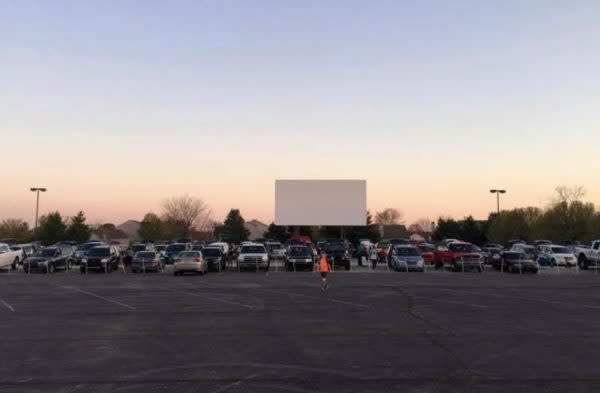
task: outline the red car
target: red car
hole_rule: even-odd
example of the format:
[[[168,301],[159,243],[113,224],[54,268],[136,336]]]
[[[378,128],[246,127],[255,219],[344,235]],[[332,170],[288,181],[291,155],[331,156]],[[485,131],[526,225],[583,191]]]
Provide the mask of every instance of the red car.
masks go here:
[[[483,264],[482,256],[478,247],[470,243],[464,242],[452,242],[445,246],[438,246],[434,254],[434,260],[437,267],[443,267],[446,265],[450,265],[454,271],[459,271],[471,269],[474,269],[480,272],[483,272],[482,262]]]
[[[433,264],[434,260],[434,256],[435,248],[436,247],[431,244],[425,243],[420,243],[416,245],[419,249],[421,252],[421,254],[425,264]]]

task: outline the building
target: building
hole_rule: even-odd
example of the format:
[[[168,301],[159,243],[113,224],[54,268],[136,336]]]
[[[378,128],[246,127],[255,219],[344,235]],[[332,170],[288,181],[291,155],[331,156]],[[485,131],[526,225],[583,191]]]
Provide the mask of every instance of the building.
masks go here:
[[[408,239],[410,235],[405,225],[385,225],[380,224],[377,226],[379,231],[381,239],[401,238]]]
[[[129,220],[117,226],[116,229],[120,230],[126,234],[133,239],[138,241],[142,239],[139,238],[138,232],[141,223],[139,221],[133,220]]]
[[[250,231],[248,238],[250,240],[255,240],[260,239],[264,237],[264,233],[268,230],[268,225],[261,222],[255,219],[248,221],[245,224],[246,228]]]

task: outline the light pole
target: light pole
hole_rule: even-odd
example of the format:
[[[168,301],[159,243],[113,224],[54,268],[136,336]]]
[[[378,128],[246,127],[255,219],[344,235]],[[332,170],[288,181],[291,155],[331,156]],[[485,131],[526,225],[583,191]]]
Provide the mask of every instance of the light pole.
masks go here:
[[[35,222],[34,237],[37,233],[38,223],[39,203],[39,193],[42,192],[46,192],[46,188],[35,187],[30,189],[31,192],[36,192],[36,207]]]
[[[497,197],[497,212],[498,216],[500,212],[499,203],[499,195],[502,194],[506,193],[506,190],[500,189],[492,189],[491,188],[490,193],[495,193]]]

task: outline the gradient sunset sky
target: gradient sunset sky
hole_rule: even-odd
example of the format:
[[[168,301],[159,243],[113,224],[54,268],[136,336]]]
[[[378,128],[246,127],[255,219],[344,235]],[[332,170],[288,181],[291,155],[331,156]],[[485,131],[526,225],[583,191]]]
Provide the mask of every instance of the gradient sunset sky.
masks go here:
[[[216,220],[222,220],[231,207],[240,208],[245,219],[273,220],[274,179],[367,179],[369,210],[396,207],[403,211],[407,223],[422,217],[436,219],[439,215],[484,218],[496,207],[490,187],[507,188],[501,207],[545,206],[557,185],[583,185],[587,190],[586,199],[600,205],[600,1],[283,1],[54,1],[0,0],[0,133],[3,141],[0,157],[0,219],[16,217],[33,222],[36,200],[29,186],[49,187],[41,200],[41,214],[57,209],[67,216],[84,209],[90,222],[115,222],[142,218],[146,211],[158,212],[161,199],[185,193],[202,198],[210,207]]]

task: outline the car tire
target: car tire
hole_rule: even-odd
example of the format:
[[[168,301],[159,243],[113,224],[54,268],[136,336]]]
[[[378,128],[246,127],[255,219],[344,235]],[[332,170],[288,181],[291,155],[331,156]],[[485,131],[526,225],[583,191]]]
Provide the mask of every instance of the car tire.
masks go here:
[[[585,270],[589,267],[586,256],[582,254],[578,257],[578,261],[577,262],[579,266],[579,268]]]
[[[19,259],[17,258],[15,258],[11,266],[11,270],[16,270],[17,268],[18,262],[19,264]]]
[[[347,262],[345,266],[345,270],[347,271],[351,271],[349,270],[351,269],[350,262]]]

